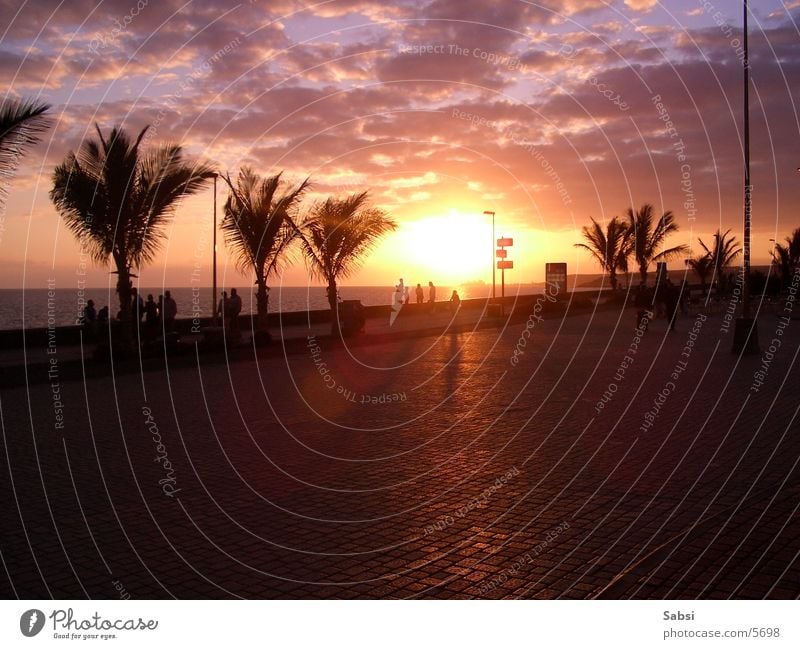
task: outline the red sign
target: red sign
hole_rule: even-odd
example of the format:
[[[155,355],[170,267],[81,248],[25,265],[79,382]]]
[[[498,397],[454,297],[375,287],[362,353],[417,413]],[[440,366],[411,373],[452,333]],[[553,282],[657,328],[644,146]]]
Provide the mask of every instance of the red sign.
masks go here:
[[[501,239],[497,239],[497,246],[502,248],[503,247],[509,247],[513,246],[513,238],[499,238]]]
[[[509,260],[507,261],[503,260],[505,261],[498,261],[497,264],[497,269],[505,270],[506,269],[513,269],[513,261]]]
[[[504,249],[500,249],[496,250],[496,257],[499,258],[503,259],[507,257],[508,251]]]

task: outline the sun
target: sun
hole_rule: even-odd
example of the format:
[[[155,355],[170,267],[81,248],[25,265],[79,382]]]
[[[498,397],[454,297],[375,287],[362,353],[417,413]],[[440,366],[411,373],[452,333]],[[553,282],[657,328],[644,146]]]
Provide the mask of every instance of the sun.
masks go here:
[[[405,223],[397,243],[403,252],[405,264],[423,274],[427,273],[434,282],[455,285],[466,281],[491,280],[491,274],[494,250],[491,218],[479,213],[463,213],[451,208],[445,216],[430,216]]]

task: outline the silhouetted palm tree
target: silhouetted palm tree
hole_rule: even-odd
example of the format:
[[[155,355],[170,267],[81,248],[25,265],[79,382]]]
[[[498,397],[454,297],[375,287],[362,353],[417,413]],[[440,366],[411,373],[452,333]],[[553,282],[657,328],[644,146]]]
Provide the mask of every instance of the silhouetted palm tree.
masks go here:
[[[237,267],[242,274],[254,273],[257,288],[257,332],[266,331],[268,319],[268,279],[285,260],[289,245],[298,235],[290,217],[296,213],[300,199],[309,186],[308,178],[298,186],[278,195],[282,173],[262,178],[246,166],[240,170],[235,186],[227,176],[230,192],[224,208],[224,216],[221,226],[227,245],[233,249]]]
[[[6,183],[17,168],[24,150],[38,142],[42,133],[48,129],[51,124],[51,119],[44,114],[50,109],[50,105],[31,100],[6,99],[0,106],[0,203],[4,201],[6,194]]]
[[[706,253],[689,260],[689,265],[697,275],[700,280],[703,295],[706,294],[708,276],[712,274],[713,270],[713,261],[711,255]]]
[[[601,225],[591,218],[592,225],[582,227],[582,235],[588,243],[576,243],[575,246],[587,250],[608,274],[612,290],[617,288],[617,270],[628,272],[628,258],[632,251],[632,231],[626,223],[616,216],[607,223],[605,232]]]
[[[742,252],[742,248],[736,240],[734,235],[730,235],[731,230],[729,229],[723,234],[719,229],[713,236],[713,243],[710,249],[700,238],[698,241],[703,248],[710,256],[712,260],[712,266],[714,275],[717,279],[722,290],[726,288],[726,279],[724,275],[724,269],[733,264],[736,259]]]
[[[300,226],[302,248],[312,277],[326,282],[328,299],[332,314],[332,332],[338,331],[337,286],[338,280],[348,277],[357,269],[364,255],[387,233],[396,229],[396,223],[381,210],[368,205],[368,191],[340,199],[330,198],[313,206],[309,215]]]
[[[778,243],[775,247],[775,253],[773,260],[780,274],[782,284],[785,288],[791,283],[793,274],[800,268],[800,228],[795,229],[790,237],[785,237],[786,245]]]
[[[124,347],[129,343],[132,329],[129,325],[131,316],[131,279],[133,270],[152,260],[166,234],[166,228],[182,196],[197,193],[213,173],[213,168],[204,164],[191,164],[185,158],[180,145],[163,145],[147,151],[140,150],[140,144],[147,130],[143,129],[134,142],[121,128],[115,127],[106,138],[96,124],[98,139],[85,140],[77,154],[70,152],[62,164],[55,168],[50,196],[68,227],[87,249],[96,263],[103,264],[113,261],[116,270],[121,319],[121,341]]]
[[[640,281],[646,283],[649,264],[655,261],[666,261],[677,256],[686,254],[688,247],[683,244],[666,249],[662,249],[668,236],[679,229],[672,212],[667,210],[656,222],[653,215],[654,209],[651,204],[645,203],[639,210],[635,211],[629,207],[627,211],[628,222],[632,232],[632,250],[633,256],[639,268]]]

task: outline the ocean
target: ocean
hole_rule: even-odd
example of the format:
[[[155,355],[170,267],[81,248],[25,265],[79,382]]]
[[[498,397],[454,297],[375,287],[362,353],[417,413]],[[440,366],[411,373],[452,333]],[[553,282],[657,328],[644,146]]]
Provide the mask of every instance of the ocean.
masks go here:
[[[71,289],[57,288],[50,293],[46,288],[29,289],[0,289],[0,329],[14,329],[72,325],[80,318],[85,300],[92,299],[98,312],[102,306],[109,305],[112,316],[116,314],[118,303],[114,289],[101,288]],[[308,287],[285,286],[272,288],[270,296],[270,313],[328,309],[325,287],[312,286]],[[172,297],[177,301],[179,318],[205,317],[211,315],[211,287],[169,287]],[[392,286],[342,286],[340,290],[341,299],[356,299],[369,306],[391,304],[394,290]],[[471,284],[457,287],[437,286],[437,301],[448,300],[454,287],[462,299],[485,298],[491,295],[491,285]],[[532,284],[510,285],[506,284],[506,297],[516,294],[527,295],[541,293],[542,286]],[[255,290],[238,289],[243,301],[243,314],[256,312]],[[165,289],[161,287],[140,289],[143,299],[151,292],[156,300]],[[414,286],[410,286],[411,302],[415,301]],[[425,300],[429,292],[425,285]],[[47,322],[51,316],[55,323]]]

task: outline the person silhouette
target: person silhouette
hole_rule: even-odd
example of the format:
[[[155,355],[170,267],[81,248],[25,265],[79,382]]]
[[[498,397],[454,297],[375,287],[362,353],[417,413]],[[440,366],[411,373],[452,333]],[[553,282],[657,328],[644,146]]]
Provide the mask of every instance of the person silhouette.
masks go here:
[[[395,286],[395,290],[393,294],[389,325],[392,327],[403,305],[404,296],[406,291],[403,281],[403,278],[399,278],[399,283]]]
[[[430,310],[432,314],[435,310],[436,292],[436,288],[431,280],[428,284],[429,290],[429,295],[428,302],[430,305]]]
[[[416,292],[416,304],[420,304],[424,303],[424,291],[420,283],[418,283],[415,290]]]
[[[238,293],[236,288],[231,288],[231,294],[228,300],[228,317],[231,337],[237,338],[240,336],[239,321],[239,315],[242,309],[242,300]]]
[[[136,287],[131,287],[131,303],[133,314],[133,320],[136,322],[140,322],[144,314],[144,302],[141,296],[139,295]]]
[[[453,290],[450,299],[450,310],[454,312],[460,308],[461,300],[456,290]]]
[[[163,316],[165,332],[170,334],[174,329],[178,309],[176,301],[171,297],[171,293],[168,289],[164,294]]]
[[[227,291],[221,291],[221,297],[218,302],[218,304],[215,315],[218,315],[222,321],[223,327],[227,330],[229,326],[228,319],[228,296]]]
[[[83,325],[85,334],[91,339],[95,336],[97,327],[97,313],[94,305],[94,301],[90,299],[87,302],[83,310]]]
[[[155,301],[152,294],[148,294],[147,299],[144,305],[144,310],[145,338],[148,342],[154,340],[156,336],[159,315],[158,306]]]

